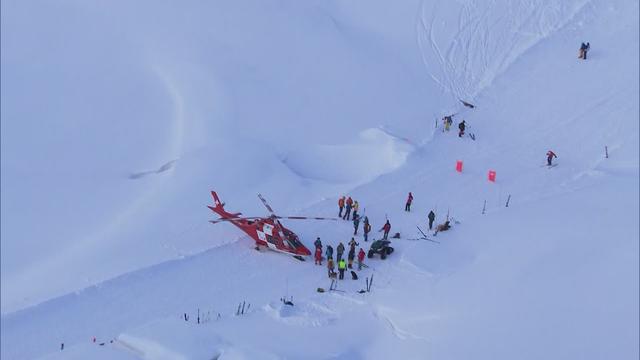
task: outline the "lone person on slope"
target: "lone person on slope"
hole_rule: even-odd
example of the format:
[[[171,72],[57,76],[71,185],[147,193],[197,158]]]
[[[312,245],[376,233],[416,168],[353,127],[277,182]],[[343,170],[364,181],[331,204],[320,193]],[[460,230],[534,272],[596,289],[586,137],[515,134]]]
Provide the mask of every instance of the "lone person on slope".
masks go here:
[[[435,219],[435,214],[432,209],[428,214],[429,226],[429,230],[432,230],[433,223]]]
[[[553,151],[549,150],[546,155],[547,155],[547,166],[551,166],[552,164],[552,160],[554,157],[557,158],[557,156]]]
[[[587,53],[590,48],[590,45],[588,41],[585,45],[585,43],[582,43],[579,51],[579,57],[577,58],[585,60],[587,59]]]
[[[409,212],[410,210],[411,205],[413,200],[413,196],[411,192],[410,191],[405,205],[405,211]]]

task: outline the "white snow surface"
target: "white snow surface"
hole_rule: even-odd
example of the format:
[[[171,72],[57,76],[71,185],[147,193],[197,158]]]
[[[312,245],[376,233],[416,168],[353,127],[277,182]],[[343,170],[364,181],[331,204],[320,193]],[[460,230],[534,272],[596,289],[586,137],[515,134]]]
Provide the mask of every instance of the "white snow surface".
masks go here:
[[[637,0],[292,1],[267,0],[158,2],[8,1],[1,2],[1,358],[10,359],[638,359],[639,355],[639,34]],[[367,258],[357,280],[345,279],[331,292],[325,268],[270,251],[254,251],[252,239],[230,224],[210,224],[211,189],[217,191],[229,210],[252,216],[268,215],[255,194],[263,193],[279,215],[336,216],[338,196],[351,195],[371,222],[375,239],[386,217],[402,238],[391,241],[396,251],[385,260]],[[310,249],[317,235],[327,244],[347,243],[354,232],[350,221],[284,221]],[[455,220],[452,230],[429,236],[440,243],[416,240],[431,208],[441,224],[447,215]],[[455,136],[463,118],[476,139]],[[587,60],[576,59],[581,41],[592,43]],[[444,133],[440,118],[455,113],[453,130]],[[557,167],[545,167],[545,153],[551,149],[558,155]],[[416,197],[410,213],[402,211],[409,191]],[[486,180],[489,169],[497,172],[496,183]],[[457,159],[465,162],[462,173],[454,171]],[[373,276],[371,292],[359,293]],[[367,250],[360,228],[356,240]],[[462,106],[461,99],[477,105],[474,109]],[[236,314],[243,301],[246,313]]]

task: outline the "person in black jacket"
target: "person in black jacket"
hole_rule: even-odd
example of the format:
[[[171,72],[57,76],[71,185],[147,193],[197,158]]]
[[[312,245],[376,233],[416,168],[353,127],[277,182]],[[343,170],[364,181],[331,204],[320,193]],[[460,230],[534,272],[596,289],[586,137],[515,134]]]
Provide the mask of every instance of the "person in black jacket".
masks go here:
[[[326,253],[325,254],[327,258],[328,259],[332,258],[333,252],[333,247],[331,245],[327,245],[326,249]]]
[[[429,230],[432,230],[433,223],[435,220],[435,214],[432,209],[428,214],[429,226]]]
[[[461,137],[465,134],[464,133],[466,126],[465,120],[464,120],[458,125],[459,129],[459,137]]]
[[[339,262],[342,258],[343,253],[345,249],[345,247],[342,242],[340,242],[336,249],[337,254],[336,261]]]

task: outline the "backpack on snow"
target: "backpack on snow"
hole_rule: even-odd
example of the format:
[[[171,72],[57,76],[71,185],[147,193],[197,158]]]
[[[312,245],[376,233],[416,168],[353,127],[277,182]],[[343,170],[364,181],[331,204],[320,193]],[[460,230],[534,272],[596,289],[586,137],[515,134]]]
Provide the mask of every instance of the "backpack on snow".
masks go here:
[[[357,280],[358,278],[358,276],[356,272],[352,270],[351,272],[352,280]]]

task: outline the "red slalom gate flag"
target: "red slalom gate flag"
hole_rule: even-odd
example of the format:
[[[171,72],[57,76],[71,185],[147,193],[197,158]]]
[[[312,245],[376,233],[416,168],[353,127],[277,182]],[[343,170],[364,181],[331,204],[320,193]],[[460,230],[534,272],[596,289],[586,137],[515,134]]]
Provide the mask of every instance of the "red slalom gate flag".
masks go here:
[[[488,173],[488,180],[492,182],[495,182],[496,180],[496,171],[492,170],[491,169]]]
[[[456,171],[458,172],[462,172],[463,165],[463,161],[459,160],[457,160],[456,163]]]

